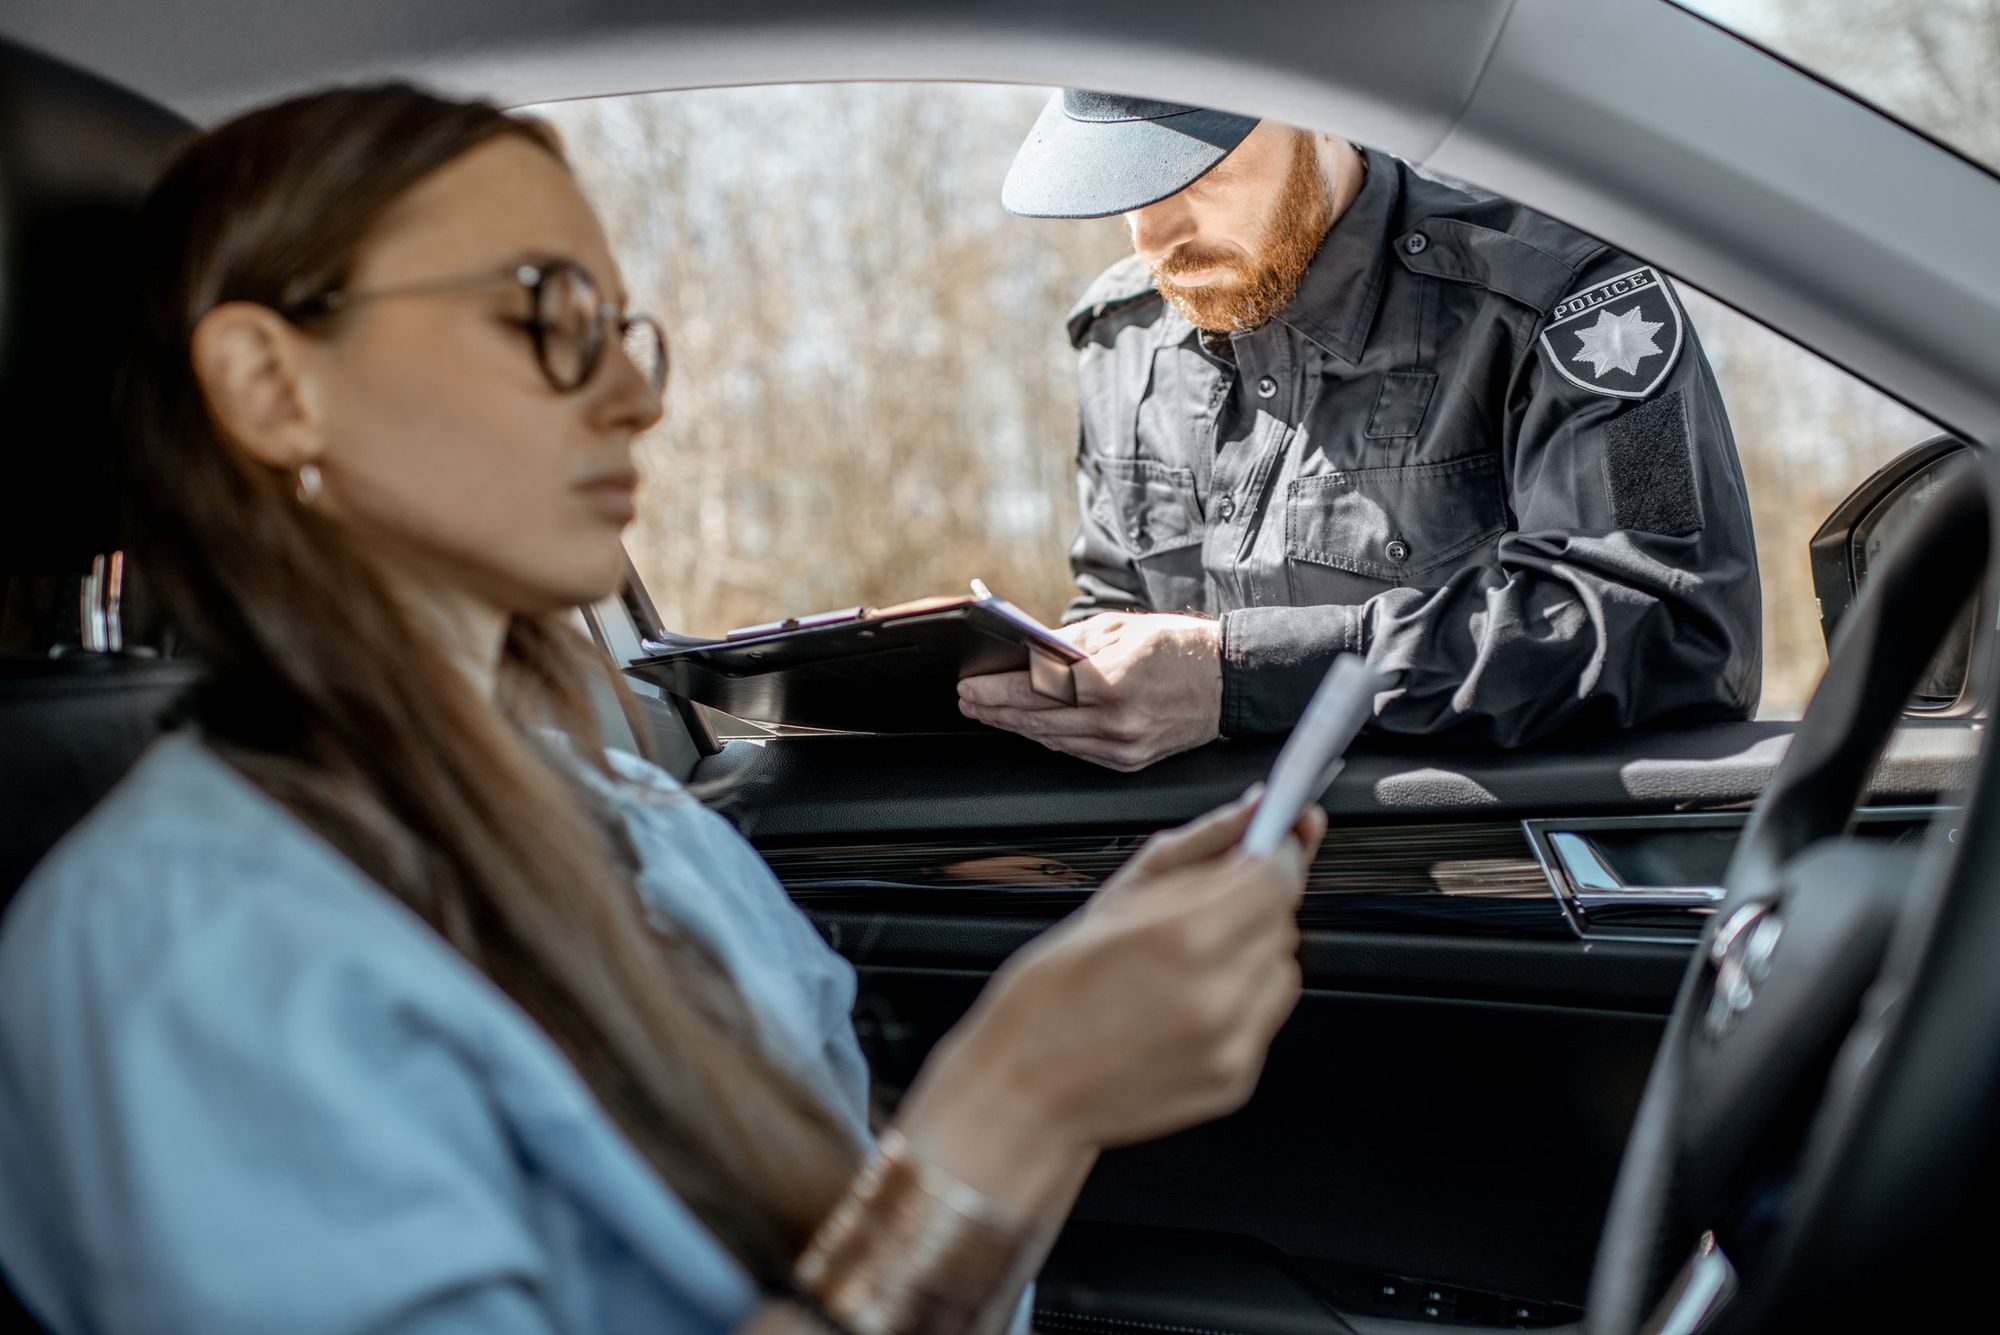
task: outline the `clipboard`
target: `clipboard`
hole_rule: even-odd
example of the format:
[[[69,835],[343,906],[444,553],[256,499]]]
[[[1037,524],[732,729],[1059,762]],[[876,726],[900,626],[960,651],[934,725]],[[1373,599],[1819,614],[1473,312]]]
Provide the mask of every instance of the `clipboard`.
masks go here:
[[[923,599],[883,608],[857,607],[733,630],[721,639],[667,643],[643,641],[650,655],[627,664],[626,672],[669,693],[745,719],[835,730],[899,733],[977,730],[983,726],[959,713],[955,683],[965,676],[1027,669],[1035,691],[1063,703],[1076,703],[1072,666],[1087,656],[1006,600],[990,595]]]

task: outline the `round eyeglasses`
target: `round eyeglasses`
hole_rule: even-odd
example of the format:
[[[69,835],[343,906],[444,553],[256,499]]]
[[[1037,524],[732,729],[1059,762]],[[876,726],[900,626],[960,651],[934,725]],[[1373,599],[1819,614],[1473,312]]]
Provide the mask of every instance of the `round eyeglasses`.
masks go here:
[[[545,263],[524,263],[505,271],[492,271],[371,289],[330,291],[281,308],[279,313],[296,322],[331,315],[362,301],[449,293],[510,280],[527,294],[528,315],[520,322],[531,339],[541,372],[552,387],[563,393],[579,389],[591,379],[601,362],[612,331],[616,330],[622,351],[656,394],[663,393],[669,368],[665,332],[652,316],[626,313],[617,303],[606,301],[589,271],[576,261],[558,260]]]

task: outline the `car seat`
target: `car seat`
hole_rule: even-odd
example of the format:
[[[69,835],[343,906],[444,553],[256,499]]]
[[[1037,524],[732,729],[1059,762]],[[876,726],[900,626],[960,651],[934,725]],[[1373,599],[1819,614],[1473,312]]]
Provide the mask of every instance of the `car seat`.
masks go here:
[[[117,650],[116,636],[83,633],[116,621],[77,614],[79,586],[101,591],[109,554],[120,548],[113,379],[132,301],[137,202],[189,125],[164,109],[98,79],[17,46],[0,42],[0,423],[0,641],[9,651],[0,658],[0,915],[32,865],[114,784],[154,733],[162,711],[197,675],[189,665]],[[0,1289],[0,1329],[34,1329],[4,1289]]]

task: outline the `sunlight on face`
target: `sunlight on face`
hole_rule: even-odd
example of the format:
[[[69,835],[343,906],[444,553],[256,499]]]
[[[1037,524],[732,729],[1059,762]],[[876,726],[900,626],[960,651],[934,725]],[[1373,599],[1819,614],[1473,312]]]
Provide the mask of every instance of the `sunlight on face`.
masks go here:
[[[632,516],[631,439],[659,418],[662,406],[640,373],[620,352],[615,330],[594,375],[572,393],[553,389],[536,363],[527,291],[506,276],[524,262],[572,259],[586,266],[611,301],[625,295],[602,228],[563,163],[526,141],[505,137],[479,146],[427,178],[395,204],[362,252],[348,286],[359,293],[490,271],[497,280],[463,290],[356,303],[326,347],[322,381],[328,489],[370,553],[402,574],[444,582],[510,612],[533,614],[596,600],[615,590],[626,566],[620,533]]]
[[[1289,301],[1330,226],[1333,190],[1320,156],[1315,135],[1265,120],[1217,166],[1177,195],[1125,215],[1136,252],[1149,266],[1159,291],[1198,328],[1221,332],[1243,331],[1260,326]]]

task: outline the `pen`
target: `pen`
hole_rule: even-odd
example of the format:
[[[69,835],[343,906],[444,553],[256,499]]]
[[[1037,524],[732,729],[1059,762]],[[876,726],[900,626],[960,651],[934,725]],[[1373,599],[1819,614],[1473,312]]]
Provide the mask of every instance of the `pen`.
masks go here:
[[[970,588],[976,599],[987,600],[994,597],[991,591],[980,578],[973,578],[970,582]]]

